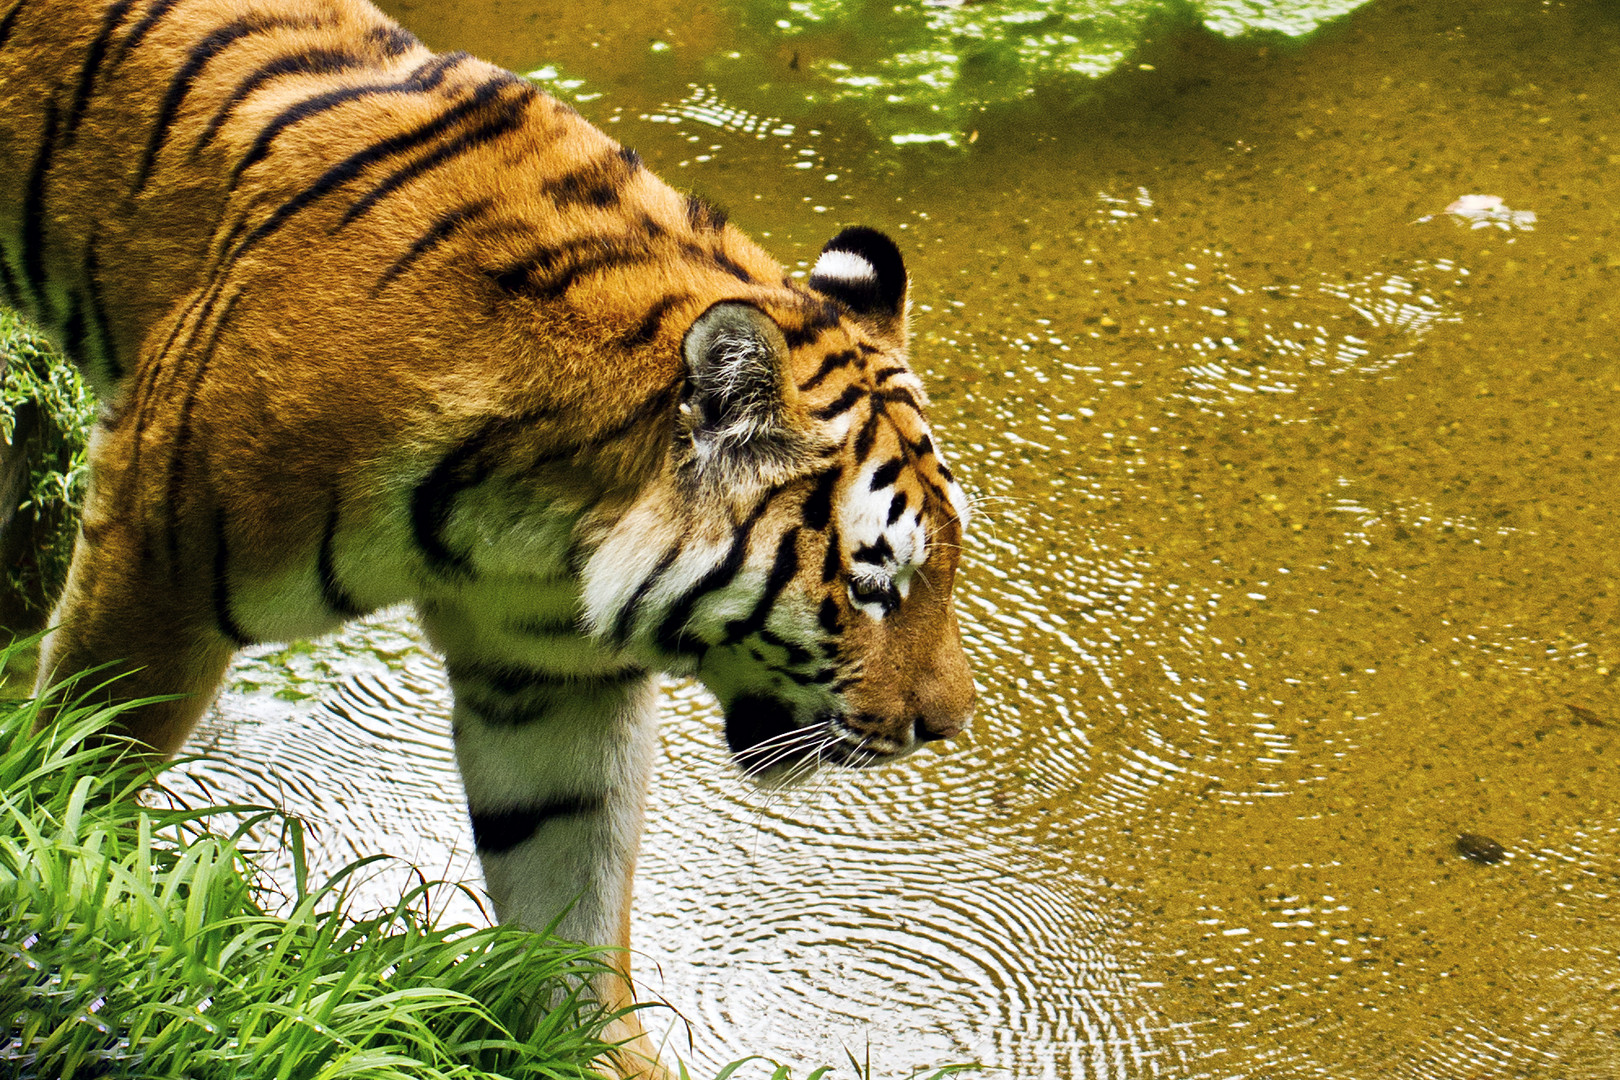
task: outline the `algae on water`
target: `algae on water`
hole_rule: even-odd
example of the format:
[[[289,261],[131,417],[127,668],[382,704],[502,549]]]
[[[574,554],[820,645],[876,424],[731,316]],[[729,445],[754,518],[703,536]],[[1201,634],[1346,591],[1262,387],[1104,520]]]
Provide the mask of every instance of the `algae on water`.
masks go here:
[[[1041,93],[1059,97],[1084,92],[1088,84],[1123,64],[1156,28],[1203,28],[1228,37],[1256,34],[1301,36],[1363,4],[1365,0],[896,0],[793,0],[785,5],[764,0],[732,0],[740,37],[756,46],[718,56],[709,66],[721,95],[743,97],[750,89],[774,91],[772,108],[813,107],[860,101],[864,116],[896,142],[954,142],[985,108],[1013,104]],[[780,70],[779,53],[790,51],[792,75]]]

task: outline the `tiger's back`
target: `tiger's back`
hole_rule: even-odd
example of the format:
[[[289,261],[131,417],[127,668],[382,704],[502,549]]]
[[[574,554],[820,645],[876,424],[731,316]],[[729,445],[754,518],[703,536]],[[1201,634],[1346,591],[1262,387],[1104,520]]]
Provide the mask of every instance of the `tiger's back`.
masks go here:
[[[164,430],[188,417],[210,416],[208,448],[179,447],[178,471],[198,451],[254,470],[253,500],[230,515],[267,540],[296,535],[283,524],[319,513],[307,496],[357,458],[397,472],[399,449],[417,441],[431,458],[435,434],[494,415],[546,414],[556,448],[589,443],[672,400],[680,356],[670,345],[717,286],[780,281],[780,270],[707,208],[664,187],[627,151],[522,80],[464,55],[434,56],[365,3],[228,3],[29,4],[12,9],[1,71],[0,151],[13,163],[1,201],[6,297],[55,333],[120,419],[129,412],[144,444],[196,442],[196,431]],[[653,463],[644,441],[596,464],[603,480],[633,484]],[[149,522],[196,516],[165,505],[171,491],[149,484],[140,496]],[[178,369],[183,353],[214,370],[208,383]],[[299,415],[280,442],[262,417]],[[589,305],[565,302],[582,276],[591,278]],[[667,392],[665,401],[628,401],[628,386]],[[255,551],[257,560],[296,560],[301,552]],[[358,489],[389,485],[388,477],[365,477]],[[410,598],[376,595],[367,606]]]
[[[454,732],[477,848],[501,917],[599,942],[628,943],[629,898],[656,717],[655,672],[697,674],[722,701],[728,744],[747,774],[787,782],[828,763],[861,766],[892,760],[964,726],[974,697],[950,597],[967,508],[924,420],[925,393],[906,361],[906,270],[891,241],[868,229],[844,230],[801,286],[709,205],[665,186],[629,151],[521,79],[462,54],[433,55],[368,4],[354,0],[11,0],[0,16],[0,190],[0,296],[53,334],[103,398],[82,530],[41,678],[121,660],[120,695],[186,694],[128,715],[128,733],[163,754],[180,747],[235,651],[248,643],[314,635],[382,605],[412,602],[445,660],[455,699]]]

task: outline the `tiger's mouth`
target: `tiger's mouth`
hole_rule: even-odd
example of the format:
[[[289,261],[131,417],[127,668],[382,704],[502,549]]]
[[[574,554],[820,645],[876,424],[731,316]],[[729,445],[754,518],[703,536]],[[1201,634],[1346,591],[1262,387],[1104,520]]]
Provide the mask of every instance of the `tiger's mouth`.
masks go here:
[[[726,708],[725,731],[728,748],[746,778],[765,787],[791,787],[813,776],[823,765],[831,764],[849,768],[867,768],[889,763],[908,754],[913,747],[893,745],[891,739],[861,734],[849,726],[843,713],[824,712],[802,721],[790,704],[768,697],[756,695],[740,695]]]

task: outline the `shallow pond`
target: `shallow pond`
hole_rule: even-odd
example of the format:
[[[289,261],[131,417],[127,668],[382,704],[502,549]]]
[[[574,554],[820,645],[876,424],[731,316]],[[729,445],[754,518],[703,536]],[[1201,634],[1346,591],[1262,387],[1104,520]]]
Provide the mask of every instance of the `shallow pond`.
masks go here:
[[[929,374],[936,427],[980,502],[959,601],[983,702],[971,736],[890,769],[767,800],[744,789],[726,765],[713,702],[691,685],[674,685],[636,900],[635,942],[650,983],[692,1022],[671,1044],[701,1066],[755,1052],[806,1065],[870,1056],[880,1075],[971,1059],[1021,1077],[1606,1077],[1620,1064],[1620,153],[1620,13],[1606,3],[1378,1],[1290,47],[1187,33],[1148,43],[1103,99],[1059,123],[1000,121],[959,150],[891,146],[860,131],[777,122],[730,102],[702,81],[702,58],[723,36],[707,3],[554,5],[537,0],[420,0],[388,6],[433,46],[465,48],[525,72],[549,63],[586,83],[578,107],[674,183],[712,196],[789,265],[804,265],[842,224],[871,223],[900,236],[914,279],[915,362]],[[328,866],[379,850],[405,856],[431,876],[477,876],[450,756],[443,675],[404,617],[368,620],[335,641],[245,658],[197,746],[235,762],[193,764],[189,783],[280,802],[315,822]]]

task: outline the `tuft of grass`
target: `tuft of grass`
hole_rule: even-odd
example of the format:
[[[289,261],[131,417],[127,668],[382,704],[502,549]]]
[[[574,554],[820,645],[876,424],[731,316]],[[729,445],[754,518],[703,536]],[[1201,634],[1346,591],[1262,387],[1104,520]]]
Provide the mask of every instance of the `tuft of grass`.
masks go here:
[[[243,842],[250,829],[279,818],[272,809],[249,813],[226,834],[209,831],[211,817],[253,808],[157,809],[135,799],[152,774],[110,743],[87,741],[119,711],[66,699],[0,702],[0,1073],[26,1079],[186,1077],[192,1080],[406,1080],[452,1078],[600,1078],[596,1063],[613,1048],[600,1035],[613,1016],[586,994],[590,978],[608,970],[605,951],[510,927],[436,926],[424,912],[422,884],[387,913],[348,918],[343,884],[367,859],[314,888],[300,877],[289,913],[267,914],[253,886],[258,870]],[[281,832],[296,854],[304,843],[300,823],[283,817]],[[54,723],[37,733],[32,729],[47,706],[57,710]]]

